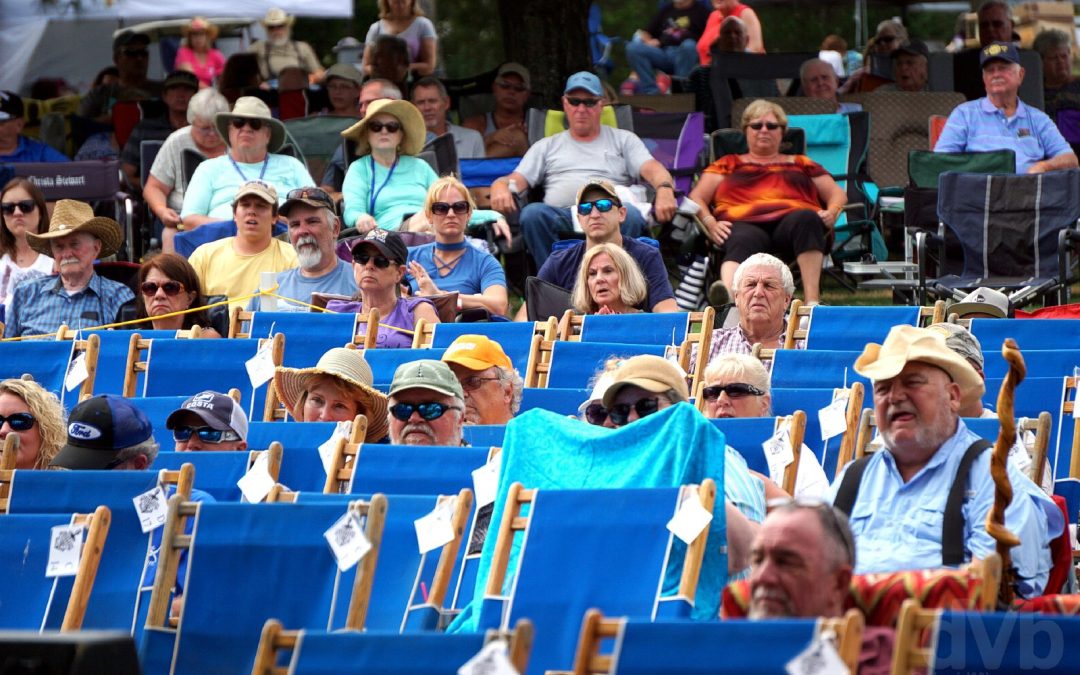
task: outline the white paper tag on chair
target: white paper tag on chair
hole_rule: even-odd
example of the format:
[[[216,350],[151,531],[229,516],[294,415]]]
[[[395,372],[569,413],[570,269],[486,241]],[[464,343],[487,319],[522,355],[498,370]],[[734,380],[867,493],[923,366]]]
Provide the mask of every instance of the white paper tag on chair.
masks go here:
[[[838,394],[830,404],[818,411],[819,422],[821,430],[822,440],[827,440],[835,436],[843,434],[847,429],[846,411],[847,407],[847,393],[843,392]]]
[[[248,503],[260,503],[267,495],[274,486],[275,481],[269,472],[269,456],[267,452],[263,452],[257,458],[245,475],[238,480],[237,484]]]
[[[345,572],[357,564],[367,553],[373,547],[365,535],[359,518],[354,512],[348,511],[335,522],[324,534],[338,565],[340,571]]]
[[[318,452],[320,456],[325,473],[329,476],[333,467],[334,453],[339,439],[350,437],[351,429],[352,420],[338,422],[330,437],[318,447]]]
[[[688,489],[682,497],[678,510],[667,524],[667,529],[686,544],[691,544],[711,522],[713,515],[701,503],[700,498],[696,489]]]
[[[789,661],[784,667],[789,675],[848,675],[849,670],[838,653],[831,639],[823,639],[820,635],[815,637],[805,649]]]
[[[273,378],[275,368],[272,355],[272,341],[267,341],[252,358],[248,359],[245,363],[246,369],[253,388],[258,388]]]
[[[478,509],[494,502],[497,495],[499,474],[501,463],[501,452],[484,465],[472,471],[475,500],[475,505]]]
[[[442,547],[454,539],[455,533],[452,521],[457,502],[457,496],[442,499],[432,512],[414,521],[418,544],[419,552],[423,554]]]
[[[58,525],[51,528],[50,548],[45,575],[47,577],[73,576],[77,573],[80,563],[84,529],[83,525],[69,525]]]
[[[160,485],[133,498],[133,502],[138,515],[142,532],[147,533],[165,524],[167,513],[167,498],[164,490]]]
[[[65,387],[68,392],[72,391],[78,387],[89,378],[89,374],[86,363],[86,352],[81,352],[70,362],[65,379]]]
[[[485,644],[478,653],[458,669],[458,675],[519,675],[517,671],[510,662],[508,655],[508,646],[505,640],[498,639]]]
[[[770,477],[776,483],[778,478],[782,479],[784,469],[794,461],[794,454],[791,447],[790,436],[786,426],[782,426],[769,439],[762,443],[763,449],[769,469]]]

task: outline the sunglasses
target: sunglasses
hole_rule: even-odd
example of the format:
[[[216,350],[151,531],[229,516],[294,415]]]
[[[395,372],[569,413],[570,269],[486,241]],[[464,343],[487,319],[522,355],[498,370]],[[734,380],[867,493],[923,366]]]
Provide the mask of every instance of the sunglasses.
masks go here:
[[[588,202],[582,202],[577,205],[577,213],[582,216],[587,216],[591,214],[594,207],[601,213],[607,213],[617,206],[621,207],[621,203],[609,198],[603,198]]]
[[[286,200],[300,199],[299,200],[309,199],[333,203],[334,200],[322,189],[311,187],[306,187],[292,190],[287,193]]]
[[[587,108],[592,108],[603,101],[602,99],[588,98],[566,97],[566,101],[571,107],[583,106]]]
[[[237,118],[232,118],[231,123],[232,127],[238,130],[244,128],[244,126],[248,126],[254,131],[259,131],[263,125],[263,121],[258,119]]]
[[[781,128],[780,124],[772,122],[753,122],[755,123],[750,123],[746,126],[756,131],[760,131],[763,127],[764,128],[771,131]]]
[[[463,215],[469,212],[470,207],[467,201],[458,201],[453,203],[441,202],[434,202],[431,206],[432,213],[436,215],[447,215],[451,210],[458,215]]]
[[[13,215],[17,207],[23,214],[28,214],[32,212],[36,209],[36,203],[32,200],[21,200],[23,201],[11,202],[5,202],[0,205],[0,210],[7,215]]]
[[[6,422],[9,426],[11,430],[18,432],[26,431],[32,428],[35,422],[34,416],[28,412],[18,412],[5,417],[0,414],[0,428]]]
[[[631,409],[635,410],[639,418],[645,417],[654,413],[659,409],[659,397],[648,397],[640,399],[633,404],[623,403],[617,404],[608,409],[607,414],[613,424],[620,427],[627,424]]]
[[[718,399],[721,392],[725,393],[728,397],[733,399],[742,398],[749,396],[760,396],[764,395],[764,391],[750,384],[744,383],[732,383],[725,385],[717,385],[706,387],[702,390],[702,395],[706,401],[713,401]]]
[[[163,290],[167,296],[172,297],[180,293],[184,287],[181,283],[174,281],[168,281],[163,283],[159,283],[147,281],[140,284],[140,291],[146,296],[155,296],[159,288]]]
[[[518,93],[523,93],[529,89],[523,85],[514,84],[509,82],[503,81],[496,81],[495,84],[497,87],[505,90],[509,90]]]
[[[396,133],[402,130],[402,126],[399,122],[393,121],[384,123],[377,121],[373,121],[368,124],[368,130],[378,133],[381,132],[385,129],[389,133]]]
[[[585,410],[585,417],[588,423],[594,425],[603,425],[608,417],[608,411],[601,403],[594,403],[587,406]]]
[[[362,266],[366,265],[369,261],[373,260],[377,269],[384,269],[388,268],[392,261],[383,255],[373,255],[366,253],[353,253],[353,261]]]
[[[468,376],[460,381],[463,391],[470,392],[479,389],[485,382],[492,381],[497,381],[501,378],[495,377]]]
[[[404,403],[398,403],[390,407],[390,413],[398,420],[404,422],[409,420],[414,412],[418,412],[423,419],[427,421],[432,421],[441,417],[449,410],[462,410],[462,408],[437,402],[426,402],[418,404]]]
[[[218,444],[224,442],[228,442],[241,440],[239,435],[232,431],[226,430],[219,430],[206,426],[199,427],[185,426],[178,426],[173,431],[174,440],[181,442],[189,441],[193,435],[197,434],[199,439],[203,442],[211,444]]]
[[[147,58],[149,55],[149,50],[147,49],[129,48],[131,49],[123,49],[122,52],[124,55],[130,58]]]

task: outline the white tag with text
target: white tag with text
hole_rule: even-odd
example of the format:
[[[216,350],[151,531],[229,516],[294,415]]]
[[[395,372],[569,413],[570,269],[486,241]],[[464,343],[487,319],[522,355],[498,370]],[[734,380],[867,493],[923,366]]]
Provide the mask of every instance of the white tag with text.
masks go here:
[[[72,391],[81,385],[84,381],[88,379],[89,375],[86,363],[86,352],[80,352],[70,363],[65,379],[65,387],[68,392]]]
[[[847,399],[846,396],[842,398],[836,398],[827,406],[818,411],[818,415],[821,432],[822,440],[827,440],[835,436],[843,434],[847,429],[846,408],[847,410]]]
[[[454,496],[440,501],[432,512],[414,521],[419,551],[422,554],[442,547],[454,539],[455,533],[452,520],[458,497]]]
[[[501,461],[501,452],[483,466],[476,469],[472,472],[476,508],[480,508],[494,502],[497,495],[498,483]]]
[[[45,576],[48,577],[73,576],[78,572],[85,528],[81,525],[69,525],[58,525],[51,528],[50,547]]]
[[[272,341],[267,341],[263,347],[259,349],[256,355],[246,361],[245,366],[253,388],[258,388],[273,378],[275,367],[272,355]]]
[[[160,485],[133,498],[133,502],[139,518],[142,532],[147,533],[165,524],[167,513],[167,498],[164,490]]]
[[[508,652],[508,646],[504,640],[493,640],[482,647],[481,651],[460,667],[457,671],[458,675],[517,675],[518,672],[509,661]]]
[[[345,572],[357,564],[372,547],[364,533],[359,517],[354,512],[349,511],[336,521],[324,534],[338,565],[340,571]]]
[[[782,483],[784,471],[794,460],[794,455],[791,445],[790,436],[786,428],[781,428],[771,437],[761,445],[763,449],[769,469],[770,479],[777,483]]]
[[[789,675],[848,675],[849,670],[839,655],[831,639],[825,639],[817,635],[806,648],[787,663],[785,669]]]
[[[713,515],[701,503],[700,498],[696,489],[688,489],[682,499],[676,513],[667,524],[667,529],[686,544],[691,544],[711,522]]]
[[[276,482],[269,472],[269,456],[267,452],[263,452],[257,458],[245,475],[238,480],[237,484],[248,503],[259,503],[268,495]]]

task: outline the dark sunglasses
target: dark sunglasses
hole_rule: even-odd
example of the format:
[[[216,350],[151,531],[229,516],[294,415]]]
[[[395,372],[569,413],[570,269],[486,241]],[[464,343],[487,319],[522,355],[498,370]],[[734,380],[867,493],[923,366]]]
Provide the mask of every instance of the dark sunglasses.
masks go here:
[[[149,49],[130,48],[122,49],[122,53],[126,56],[130,58],[147,58],[149,55]]]
[[[397,419],[404,422],[410,419],[414,411],[419,413],[422,418],[427,421],[432,421],[441,417],[449,410],[460,410],[461,408],[437,402],[426,402],[418,404],[404,403],[398,403],[390,407],[390,413]]]
[[[733,399],[751,396],[760,396],[764,395],[764,391],[750,384],[744,383],[733,383],[725,385],[717,385],[706,387],[702,390],[702,395],[706,401],[710,401],[717,400],[721,392],[726,393],[728,397]]]
[[[11,430],[19,432],[28,430],[32,428],[35,422],[34,416],[28,412],[21,412],[12,414],[7,417],[0,415],[0,428],[6,423],[10,426]]]
[[[566,101],[571,107],[583,106],[587,108],[592,108],[601,103],[602,99],[569,97],[566,97]]]
[[[649,397],[640,399],[633,404],[623,403],[617,404],[608,409],[607,414],[609,418],[615,426],[622,426],[627,424],[631,409],[635,410],[639,418],[645,417],[654,413],[659,409],[659,397]]]
[[[309,187],[290,190],[286,196],[286,200],[300,199],[298,200],[311,199],[321,201],[326,201],[332,203],[334,200],[323,190],[319,188]]]
[[[366,265],[369,261],[373,260],[376,267],[380,269],[384,269],[388,268],[392,261],[383,255],[372,255],[368,253],[357,253],[353,252],[353,261],[362,266]]]
[[[23,201],[11,202],[5,202],[0,205],[0,207],[5,215],[13,215],[15,211],[16,207],[24,214],[28,214],[32,212],[36,209],[36,203],[32,200],[21,200]]]
[[[234,117],[231,121],[232,127],[239,130],[246,126],[250,127],[254,131],[259,131],[263,125],[263,121],[259,119],[253,119]]]
[[[147,281],[140,284],[140,291],[146,296],[152,296],[156,294],[159,288],[163,290],[167,296],[172,297],[180,293],[184,287],[181,283],[174,281],[168,281],[163,283],[159,283]]]
[[[187,426],[178,426],[173,431],[174,440],[181,442],[189,441],[196,433],[201,441],[210,444],[215,444],[240,440],[239,435],[234,432],[227,430],[220,430],[214,429],[208,426],[197,427]]]
[[[586,216],[590,215],[594,207],[601,213],[608,213],[614,208],[622,204],[610,198],[603,198],[588,202],[582,202],[577,205],[577,211],[579,215]]]
[[[608,417],[608,411],[602,404],[594,403],[587,406],[585,410],[585,415],[587,422],[593,425],[602,425]]]
[[[781,128],[780,124],[772,122],[753,122],[755,123],[750,123],[746,126],[756,131],[760,131],[763,127],[764,128],[771,131]]]
[[[503,81],[496,81],[495,84],[499,88],[512,91],[519,93],[525,92],[529,89],[523,85],[514,84],[509,82]]]
[[[467,201],[458,201],[453,203],[441,202],[434,202],[431,206],[432,213],[436,215],[447,215],[452,209],[455,214],[462,215],[468,213],[470,207]]]
[[[390,133],[396,133],[402,130],[402,126],[399,122],[393,121],[384,123],[377,121],[373,121],[368,124],[368,130],[378,133],[384,130]]]

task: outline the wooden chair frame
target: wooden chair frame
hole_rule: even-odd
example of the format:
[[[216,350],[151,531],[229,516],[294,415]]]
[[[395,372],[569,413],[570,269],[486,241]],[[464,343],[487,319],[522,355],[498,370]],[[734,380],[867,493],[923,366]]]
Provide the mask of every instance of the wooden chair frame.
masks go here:
[[[434,339],[434,333],[438,324],[430,322],[424,319],[419,319],[414,329],[414,338],[412,348],[432,348]],[[542,335],[546,339],[554,340],[558,338],[558,322],[553,316],[545,320],[534,321],[534,335]]]
[[[62,325],[57,329],[56,340],[69,340],[74,341],[73,350],[73,358],[80,353],[86,353],[86,365],[88,376],[80,387],[78,399],[80,401],[93,396],[93,388],[97,371],[100,347],[100,337],[94,333],[85,339],[79,340],[75,339],[79,331],[71,329],[66,325]]]
[[[806,339],[809,332],[809,320],[814,307],[805,305],[802,300],[794,299],[790,306],[782,349],[795,349],[797,341]],[[920,306],[917,326],[922,327],[941,322],[945,320],[945,300],[938,300],[931,306]],[[802,327],[805,319],[808,327]]]
[[[327,494],[343,493],[347,492],[352,479],[355,463],[365,441],[368,425],[367,417],[361,414],[354,418],[349,438],[340,438],[335,446],[330,465],[331,469],[328,473],[323,492]]]
[[[78,571],[75,576],[71,592],[60,630],[64,632],[78,631],[81,629],[111,523],[111,510],[104,506],[98,506],[92,514],[75,514],[72,519],[72,524],[82,524],[86,529],[86,535],[83,544]]]
[[[11,433],[4,439],[0,453],[0,515],[8,513],[9,508],[12,482],[14,478],[18,453],[20,445],[20,439],[17,434]]]
[[[139,373],[146,373],[148,369],[148,362],[143,358],[144,354],[150,347],[153,339],[143,339],[138,332],[133,332],[130,339],[124,378],[123,393],[124,397],[132,398],[141,395],[136,392]],[[285,334],[278,333],[272,337],[272,358],[275,366],[281,367],[285,345]],[[267,389],[266,403],[264,407],[264,420],[267,416],[267,412],[272,411],[278,400],[271,384]],[[265,339],[260,339],[259,344],[260,349],[265,343]]]

